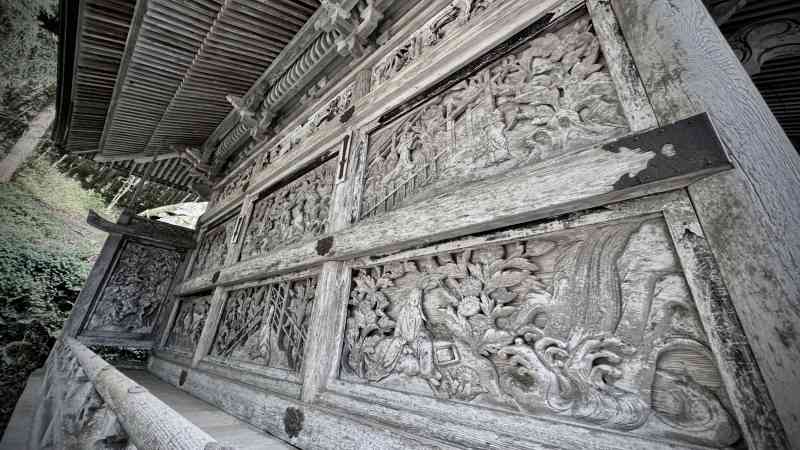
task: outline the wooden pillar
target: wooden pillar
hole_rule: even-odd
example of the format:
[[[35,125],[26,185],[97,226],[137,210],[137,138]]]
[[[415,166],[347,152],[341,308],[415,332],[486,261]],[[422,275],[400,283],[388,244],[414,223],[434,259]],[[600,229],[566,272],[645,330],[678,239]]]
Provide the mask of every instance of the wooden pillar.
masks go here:
[[[319,277],[317,293],[308,331],[308,337],[304,351],[302,401],[311,403],[325,388],[327,381],[337,370],[341,353],[341,338],[344,332],[347,300],[343,300],[350,288],[351,278],[348,264],[336,261],[328,261],[323,264]],[[353,184],[359,179],[354,175],[353,162],[358,160],[360,156],[354,153],[355,146],[352,141],[354,134],[351,129],[339,142],[339,159],[329,220],[331,234],[347,228],[350,224]],[[333,237],[320,239],[316,248],[331,246],[325,242]]]
[[[800,283],[800,158],[700,0],[610,0],[659,123],[663,124],[700,112],[708,112],[736,170],[711,176],[690,186],[690,196],[759,365],[791,446],[800,448]]]

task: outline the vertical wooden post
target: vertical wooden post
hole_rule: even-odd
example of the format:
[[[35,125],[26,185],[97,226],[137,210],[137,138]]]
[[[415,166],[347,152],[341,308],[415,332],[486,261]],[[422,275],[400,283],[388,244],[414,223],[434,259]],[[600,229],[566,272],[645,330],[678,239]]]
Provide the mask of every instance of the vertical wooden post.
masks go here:
[[[796,394],[800,383],[800,280],[800,178],[800,158],[700,0],[610,0],[659,123],[663,124],[703,111],[709,113],[736,169],[707,178],[689,187],[689,193],[759,365],[791,445],[800,449],[800,397]]]
[[[304,352],[302,400],[306,402],[313,402],[317,395],[324,390],[328,379],[334,374],[338,366],[345,321],[345,311],[347,304],[345,297],[350,284],[350,274],[346,264],[338,261],[330,261],[323,264],[318,280],[317,291]],[[329,232],[334,233],[349,226],[351,216],[348,212],[352,206],[352,186],[359,181],[354,175],[353,162],[360,157],[353,152],[358,147],[352,143],[355,134],[351,130],[341,142],[340,155],[347,158],[339,163],[344,165],[344,176],[335,183],[329,220],[330,226]]]

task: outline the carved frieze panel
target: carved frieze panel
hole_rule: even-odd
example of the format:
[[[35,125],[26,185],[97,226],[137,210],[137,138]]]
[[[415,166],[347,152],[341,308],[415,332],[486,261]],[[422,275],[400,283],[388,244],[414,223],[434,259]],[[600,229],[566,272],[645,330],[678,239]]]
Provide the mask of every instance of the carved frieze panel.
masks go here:
[[[740,433],[731,411],[717,366],[662,216],[643,216],[552,233],[507,243],[428,254],[423,249],[399,260],[355,268],[349,301],[341,377],[351,381],[475,405],[593,425],[654,438],[718,447],[737,443]]]
[[[328,231],[330,205],[336,173],[336,158],[326,162],[274,192],[255,202],[250,220],[245,232],[242,254],[243,259],[259,255],[282,246],[312,238]]]
[[[366,176],[361,208],[362,217],[374,215],[435,194],[442,187],[502,173],[524,164],[534,164],[591,144],[617,137],[628,131],[628,125],[590,20],[583,17],[558,29],[542,35],[453,86],[425,104],[370,134]]]
[[[211,296],[207,295],[205,296],[191,297],[183,298],[179,300],[178,310],[166,341],[165,346],[166,348],[187,353],[193,353],[197,345],[210,309],[211,301]]]
[[[305,278],[259,285],[230,291],[228,294],[218,330],[209,355],[218,359],[244,362],[258,365],[298,371],[302,363],[304,347],[307,336],[308,323],[316,290],[317,277],[313,276]]]
[[[174,250],[146,244],[131,240],[126,240],[120,252],[110,276],[96,302],[82,333],[103,332],[119,332],[135,334],[150,334],[153,330],[160,310],[169,292],[171,284],[183,257],[182,253]]]
[[[240,171],[229,181],[221,188],[214,191],[211,202],[211,204],[215,206],[224,204],[235,197],[244,193],[248,187],[253,174],[253,167],[251,166]]]
[[[346,114],[353,106],[353,97],[357,81],[349,85],[309,116],[303,124],[297,126],[291,131],[273,147],[263,153],[256,163],[257,168],[259,172],[264,170],[280,157],[294,149],[313,136],[326,124],[330,123]]]
[[[196,253],[190,276],[195,276],[206,273],[218,268],[222,267],[225,263],[230,243],[236,227],[237,218],[232,218],[208,230],[203,234],[200,242],[196,250]]]
[[[446,38],[450,36],[493,6],[502,3],[502,0],[455,0],[430,20],[394,50],[385,56],[373,67],[371,85],[373,89],[392,79],[415,61],[427,54]]]

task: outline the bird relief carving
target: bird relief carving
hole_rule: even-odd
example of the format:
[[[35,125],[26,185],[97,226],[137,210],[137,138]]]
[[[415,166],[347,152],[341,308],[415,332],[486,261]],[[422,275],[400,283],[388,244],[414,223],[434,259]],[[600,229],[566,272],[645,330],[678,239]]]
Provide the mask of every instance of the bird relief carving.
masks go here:
[[[542,35],[484,69],[460,82],[416,109],[370,135],[367,173],[362,201],[362,217],[375,215],[435,195],[439,188],[500,174],[524,164],[534,164],[583,147],[617,137],[628,131],[628,126],[589,18],[582,18],[556,31]]]
[[[354,269],[349,302],[341,377],[347,380],[454,401],[596,425],[653,438],[683,441],[700,445],[729,446],[740,438],[716,364],[663,220],[659,219],[633,219],[628,221],[557,232],[540,238],[441,253]]]
[[[231,291],[226,301],[221,321],[211,351],[211,356],[220,359],[242,361],[258,365],[281,368],[297,371],[301,365],[311,309],[316,290],[316,277],[280,282]]]
[[[336,160],[332,159],[282,188],[255,202],[252,215],[244,235],[242,258],[253,257],[283,246],[324,234],[328,229],[330,205],[333,189],[336,166]]]

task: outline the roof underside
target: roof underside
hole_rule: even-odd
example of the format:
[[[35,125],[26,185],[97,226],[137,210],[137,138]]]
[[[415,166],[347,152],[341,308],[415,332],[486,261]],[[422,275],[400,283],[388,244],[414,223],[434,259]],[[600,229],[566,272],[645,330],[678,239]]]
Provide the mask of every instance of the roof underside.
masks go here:
[[[92,157],[98,155],[105,157],[116,168],[149,175],[151,180],[173,186],[188,186],[193,176],[188,168],[177,159],[143,162],[145,158],[154,155],[174,154],[176,145],[200,146],[232,109],[226,95],[242,96],[264,72],[319,7],[319,0],[98,0],[84,0],[78,8],[77,0],[62,0],[62,11],[75,16],[73,28],[63,32],[75,34],[75,40],[66,51],[60,82],[65,101],[59,109],[59,142],[66,151]]]
[[[200,146],[231,109],[225,95],[243,95],[300,29],[318,6],[317,0],[191,0],[180,2],[169,0],[150,0],[138,31],[129,64],[117,83],[119,92],[109,111],[104,137],[100,141],[101,155],[111,157],[138,154],[158,154],[174,152],[173,145]]]

